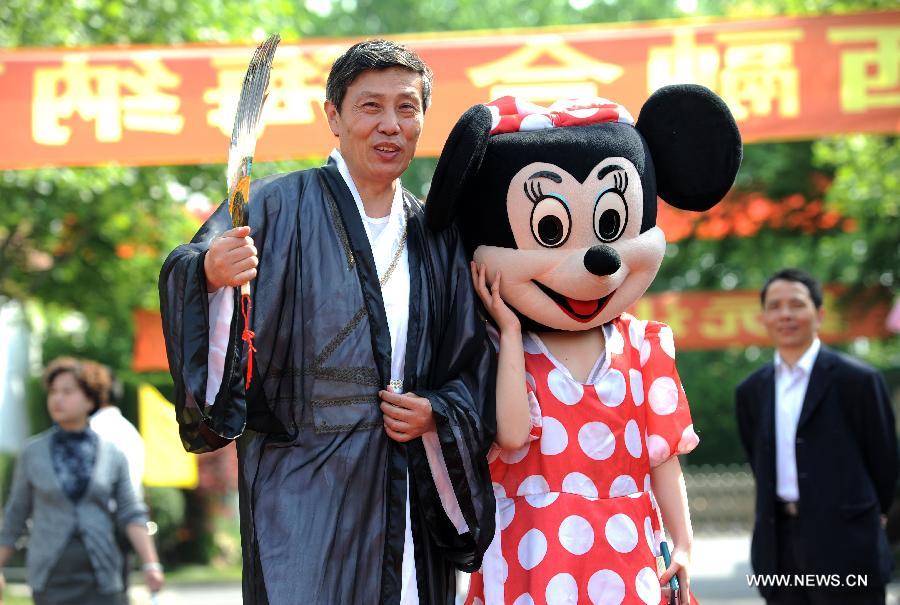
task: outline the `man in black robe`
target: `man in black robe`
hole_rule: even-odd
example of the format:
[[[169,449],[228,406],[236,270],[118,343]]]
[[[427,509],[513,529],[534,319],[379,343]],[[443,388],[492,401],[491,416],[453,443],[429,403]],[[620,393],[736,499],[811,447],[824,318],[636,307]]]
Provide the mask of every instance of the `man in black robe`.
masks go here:
[[[262,179],[252,184],[249,227],[231,229],[227,203],[219,207],[190,243],[176,248],[165,262],[160,277],[161,308],[170,369],[175,383],[177,417],[185,448],[196,453],[238,443],[245,604],[454,603],[456,569],[474,571],[494,534],[494,501],[485,456],[494,436],[494,357],[477,316],[468,269],[456,230],[436,234],[425,229],[421,203],[400,187],[399,177],[412,159],[430,97],[431,72],[414,53],[391,42],[373,41],[356,44],[334,63],[328,80],[325,109],[340,148],[324,167]],[[253,277],[251,326],[244,326],[236,287]],[[256,348],[250,387],[245,389],[247,358],[241,332],[253,328]]]

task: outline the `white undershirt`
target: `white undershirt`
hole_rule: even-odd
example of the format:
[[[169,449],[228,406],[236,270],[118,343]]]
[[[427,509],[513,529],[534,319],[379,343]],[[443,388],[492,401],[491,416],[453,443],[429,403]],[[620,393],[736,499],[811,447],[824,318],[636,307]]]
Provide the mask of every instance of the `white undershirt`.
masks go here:
[[[776,495],[780,500],[794,502],[799,500],[799,490],[797,480],[796,449],[796,437],[797,427],[808,385],[811,372],[821,345],[817,337],[791,369],[776,351],[774,359],[775,377],[775,418],[776,440]]]
[[[359,192],[339,151],[335,148],[330,156],[335,162],[354,199],[370,243],[379,279],[383,278],[395,255],[406,228],[406,213],[399,181],[395,192],[390,214],[386,217],[373,218],[366,215]],[[403,382],[409,313],[410,280],[408,258],[408,248],[404,242],[404,249],[388,281],[381,289],[391,341],[391,381]],[[234,306],[232,287],[223,287],[209,295],[210,333],[208,356],[208,377],[206,395],[207,403],[213,403],[223,378],[225,358]],[[451,483],[437,433],[433,431],[421,435],[434,482],[446,514],[460,534],[468,532],[468,526],[463,517]],[[409,485],[407,480],[406,524],[402,566],[401,605],[415,605],[419,604],[408,493]]]

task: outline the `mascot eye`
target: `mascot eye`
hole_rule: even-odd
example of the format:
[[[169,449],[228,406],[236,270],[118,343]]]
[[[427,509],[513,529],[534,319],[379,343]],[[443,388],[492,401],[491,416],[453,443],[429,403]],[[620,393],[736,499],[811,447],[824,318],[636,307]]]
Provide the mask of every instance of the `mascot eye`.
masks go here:
[[[626,226],[628,212],[627,205],[621,192],[613,188],[602,193],[595,205],[593,222],[595,233],[600,240],[608,243],[617,240],[622,234]]]
[[[558,198],[551,196],[546,196],[536,202],[531,217],[531,226],[533,235],[538,243],[545,247],[552,248],[562,245],[568,238],[571,226],[571,217],[567,206]]]

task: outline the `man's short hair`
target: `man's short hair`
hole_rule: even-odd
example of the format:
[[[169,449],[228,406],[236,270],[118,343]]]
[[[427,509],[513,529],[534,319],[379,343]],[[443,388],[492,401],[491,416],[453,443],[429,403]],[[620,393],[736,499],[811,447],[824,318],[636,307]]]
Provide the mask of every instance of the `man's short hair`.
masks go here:
[[[71,373],[82,392],[93,404],[92,414],[99,408],[110,403],[111,375],[109,369],[99,363],[88,360],[69,357],[60,357],[50,362],[44,371],[43,382],[45,387],[48,391],[55,379],[63,373]]]
[[[821,309],[823,302],[823,293],[821,285],[817,279],[809,273],[800,269],[794,268],[785,268],[770,276],[765,283],[760,292],[760,302],[764,307],[767,290],[771,283],[777,280],[791,281],[800,283],[806,286],[809,292],[810,297],[816,309]]]
[[[357,43],[352,46],[333,63],[326,84],[326,98],[340,111],[347,89],[362,72],[370,70],[378,71],[393,68],[406,69],[421,76],[421,92],[423,104],[423,110],[427,110],[430,104],[433,74],[431,70],[414,51],[389,40],[377,39]]]

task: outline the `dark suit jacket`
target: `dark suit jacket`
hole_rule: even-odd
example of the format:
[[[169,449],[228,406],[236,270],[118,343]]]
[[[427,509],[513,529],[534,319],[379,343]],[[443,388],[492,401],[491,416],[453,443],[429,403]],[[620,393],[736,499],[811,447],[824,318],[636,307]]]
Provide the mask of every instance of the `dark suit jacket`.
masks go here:
[[[867,574],[869,587],[889,581],[892,561],[885,533],[880,524],[880,514],[887,512],[890,506],[898,473],[898,454],[894,418],[885,382],[875,369],[823,346],[815,361],[799,419],[796,437],[796,456],[801,514],[799,518],[800,530],[805,539],[806,555],[810,574]],[[739,433],[756,480],[756,503],[751,555],[752,567],[757,574],[777,573],[775,411],[774,365],[769,363],[752,374],[736,388],[736,407]]]

